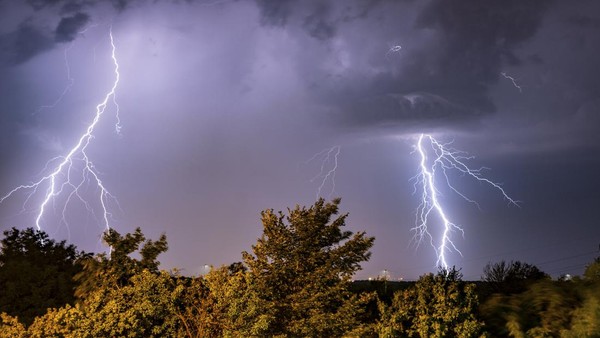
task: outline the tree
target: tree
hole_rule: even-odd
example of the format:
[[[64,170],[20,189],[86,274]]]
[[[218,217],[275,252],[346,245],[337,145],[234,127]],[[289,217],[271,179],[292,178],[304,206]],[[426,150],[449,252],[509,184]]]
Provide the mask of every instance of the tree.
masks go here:
[[[463,283],[461,274],[454,268],[450,270],[442,270],[435,275],[429,274],[420,277],[414,287],[394,293],[391,305],[387,306],[380,301],[379,306],[381,318],[376,326],[380,337],[478,337],[482,335],[483,325],[475,316],[475,312],[478,305],[478,301],[474,283]]]
[[[263,234],[252,248],[252,253],[242,252],[243,258],[248,268],[247,290],[252,295],[249,300],[252,312],[247,317],[251,325],[242,329],[239,334],[247,336],[292,336],[315,337],[340,336],[355,329],[360,325],[358,319],[365,301],[349,291],[349,283],[353,273],[360,269],[360,263],[369,259],[374,239],[361,232],[354,234],[350,231],[342,231],[347,213],[332,219],[338,212],[339,198],[328,203],[320,199],[310,208],[296,206],[293,210],[288,209],[287,217],[282,212],[276,213],[271,209],[262,212]]]
[[[157,241],[147,240],[138,226],[133,233],[129,233],[123,236],[119,234],[116,230],[110,229],[104,234],[103,239],[111,249],[109,257],[105,254],[99,254],[94,257],[88,257],[82,262],[84,270],[75,276],[75,280],[79,282],[76,291],[76,296],[80,299],[84,299],[94,290],[113,285],[120,286],[127,286],[131,277],[145,270],[147,270],[153,273],[158,273],[158,267],[160,263],[157,259],[158,255],[166,251],[168,247],[166,236],[163,233]],[[136,259],[130,256],[138,251],[141,259]]]
[[[600,337],[600,257],[596,257],[585,269],[582,280],[576,279],[573,281],[578,284],[579,295],[578,299],[582,300],[580,306],[574,309],[571,314],[572,316],[570,327],[561,332],[562,336],[567,337]]]
[[[573,310],[572,314],[571,324],[569,328],[561,330],[561,336],[566,338],[587,337],[600,337],[600,284],[597,280],[594,284],[589,284],[585,283],[582,291],[580,295],[582,301],[581,305]]]
[[[1,242],[0,261],[0,312],[5,312],[12,316],[17,316],[21,322],[27,325],[31,323],[35,317],[44,313],[47,308],[60,307],[75,301],[74,290],[77,284],[72,278],[82,270],[78,261],[87,255],[77,251],[75,246],[67,245],[65,241],[57,242],[49,238],[45,232],[28,228],[24,230],[13,229],[4,232],[4,237]]]
[[[78,289],[79,302],[73,306],[67,305],[61,308],[49,309],[45,315],[37,317],[28,330],[29,337],[46,337],[50,336],[71,337],[112,337],[116,336],[145,337],[181,336],[183,332],[182,322],[177,315],[184,304],[185,279],[158,270],[157,256],[168,248],[164,233],[157,241],[147,240],[138,227],[134,232],[122,236],[114,230],[105,233],[104,239],[111,248],[110,259],[104,254],[86,258],[83,271],[76,277],[82,283]],[[140,259],[130,257],[135,252],[139,253]]]
[[[146,269],[132,276],[128,284],[122,287],[115,286],[107,288],[96,289],[82,302],[72,307],[68,305],[59,309],[51,309],[43,316],[37,318],[28,330],[29,337],[145,337],[179,337],[183,335],[182,323],[177,315],[179,306],[185,289],[178,279],[165,272],[153,273]]]
[[[27,337],[26,334],[26,330],[23,324],[15,317],[10,316],[2,312],[0,315],[0,338],[23,338]]]
[[[488,263],[484,268],[483,274],[481,279],[485,282],[490,293],[497,293],[510,294],[519,293],[525,291],[528,285],[540,280],[549,278],[549,276],[534,265],[529,264],[518,261],[512,261],[508,263],[504,260],[497,263]]]
[[[481,314],[485,320],[488,331],[495,337],[600,337],[600,281],[596,276],[595,272],[597,260],[586,268],[583,278],[577,277],[570,280],[564,280],[553,281],[547,278],[530,283],[523,292],[508,294],[497,293],[491,296],[481,307]]]
[[[242,265],[234,263],[228,267],[224,266],[212,270],[205,276],[192,279],[187,284],[178,316],[182,321],[186,337],[227,337],[248,336],[253,324],[252,319],[256,317],[259,302],[256,294],[249,289],[249,282],[250,276]]]
[[[583,276],[585,280],[599,282],[600,280],[600,257],[596,257],[593,262],[588,265],[585,270]]]

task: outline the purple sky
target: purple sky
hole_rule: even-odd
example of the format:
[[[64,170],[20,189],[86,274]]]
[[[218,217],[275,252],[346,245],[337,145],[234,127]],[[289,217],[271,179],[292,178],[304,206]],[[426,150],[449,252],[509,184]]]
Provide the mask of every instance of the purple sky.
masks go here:
[[[118,199],[121,209],[112,205],[112,226],[123,234],[139,226],[150,239],[165,231],[171,248],[160,258],[163,268],[182,268],[184,274],[202,274],[204,264],[220,265],[239,261],[261,233],[260,211],[269,208],[279,210],[313,203],[321,181],[312,179],[320,172],[320,159],[309,160],[323,149],[340,146],[334,191],[329,179],[321,191],[323,197],[342,197],[341,211],[349,211],[348,229],[376,236],[371,259],[356,278],[375,277],[387,268],[393,278],[413,279],[435,269],[435,252],[427,243],[416,248],[411,242],[418,197],[409,179],[417,174],[419,159],[413,148],[418,133],[428,133],[476,156],[471,165],[492,168],[485,173],[522,204],[520,208],[509,206],[497,191],[455,175],[457,188],[480,202],[481,210],[444,188],[439,188],[448,215],[465,229],[464,239],[457,233],[454,241],[463,254],[450,253],[448,262],[462,268],[467,279],[478,279],[486,262],[516,259],[535,264],[552,275],[581,273],[585,265],[599,254],[600,228],[596,213],[600,200],[600,4],[596,1],[358,1],[91,1],[33,0],[20,2],[0,0],[0,194],[40,178],[47,160],[68,153],[93,118],[94,110],[114,82],[109,35],[112,26],[121,76],[116,96],[123,128],[120,135],[114,133],[115,107],[110,105],[94,133],[88,152],[107,189]],[[68,226],[61,222],[62,201],[58,198],[45,215],[41,227],[53,237],[68,239],[86,252],[106,250],[99,242],[102,230],[92,185],[85,194],[96,214],[87,212],[83,204],[74,200],[66,211]],[[41,196],[38,191],[23,207],[27,194],[17,194],[0,204],[0,230],[33,226]],[[440,230],[434,222],[429,230],[437,237]],[[503,73],[514,78],[518,88]]]

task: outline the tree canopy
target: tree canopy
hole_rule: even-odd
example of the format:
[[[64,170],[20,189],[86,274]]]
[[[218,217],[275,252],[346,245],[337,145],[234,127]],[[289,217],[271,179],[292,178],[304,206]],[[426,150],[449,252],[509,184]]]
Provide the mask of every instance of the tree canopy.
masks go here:
[[[423,275],[412,288],[396,292],[389,306],[380,301],[379,306],[381,318],[377,325],[377,330],[380,337],[480,337],[483,333],[483,322],[476,318],[475,311],[478,305],[478,300],[474,284],[463,282],[461,273],[454,268],[450,270],[440,270],[436,275],[432,274]]]
[[[154,273],[158,272],[158,267],[160,263],[156,258],[168,249],[166,235],[162,234],[159,239],[155,241],[146,239],[138,226],[134,231],[123,236],[113,229],[108,230],[104,235],[103,239],[107,245],[111,248],[109,256],[103,253],[95,256],[88,256],[82,262],[83,270],[75,276],[75,280],[79,283],[76,290],[76,297],[82,299],[95,290],[109,285],[123,286],[127,285],[132,277],[144,270],[148,270]],[[133,258],[132,254],[138,252],[140,259]]]
[[[351,282],[352,276],[369,257],[374,240],[363,232],[354,233],[344,229],[348,214],[339,214],[339,199],[328,202],[321,199],[309,207],[296,206],[284,213],[267,209],[261,213],[263,233],[249,251],[242,252],[242,261],[212,268],[206,275],[195,277],[183,277],[176,271],[160,271],[158,256],[169,248],[164,234],[156,240],[147,240],[140,228],[123,235],[114,230],[105,233],[103,239],[111,249],[109,253],[91,255],[79,252],[74,246],[52,240],[43,232],[32,229],[6,231],[0,245],[0,337],[261,337],[587,337],[600,337],[600,258],[596,259],[588,265],[581,277],[553,280],[535,266],[520,262],[487,264],[480,282],[466,282],[455,268],[422,275],[417,282],[378,281],[379,284]]]
[[[356,315],[361,309],[361,299],[349,292],[349,282],[354,272],[360,269],[360,263],[369,259],[374,239],[363,232],[354,233],[343,229],[348,214],[337,215],[340,199],[335,199],[329,203],[320,198],[314,205],[308,208],[297,206],[293,209],[288,209],[288,215],[281,212],[277,213],[270,209],[262,212],[263,234],[252,248],[252,253],[243,252],[244,263],[248,266],[250,281],[248,290],[256,295],[257,306],[256,323],[250,333],[262,336],[297,336],[312,337],[339,336],[357,327]]]
[[[72,278],[82,270],[79,261],[87,255],[77,251],[75,245],[67,245],[65,241],[57,242],[49,237],[45,232],[29,228],[22,230],[13,228],[4,232],[4,237],[0,242],[0,311],[18,317],[20,321],[29,325],[35,317],[45,313],[47,308],[57,308],[74,302],[74,290],[76,283]]]

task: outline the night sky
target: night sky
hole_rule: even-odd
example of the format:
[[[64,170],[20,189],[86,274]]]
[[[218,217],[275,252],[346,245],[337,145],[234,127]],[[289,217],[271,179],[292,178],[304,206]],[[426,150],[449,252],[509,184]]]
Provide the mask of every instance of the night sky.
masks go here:
[[[449,175],[457,189],[480,204],[479,209],[441,184],[439,191],[448,216],[464,228],[464,237],[455,232],[453,239],[463,254],[449,253],[448,263],[461,268],[466,279],[478,280],[487,261],[519,260],[536,265],[552,275],[579,274],[598,253],[600,242],[600,83],[600,2],[593,0],[565,1],[416,1],[273,1],[124,1],[0,0],[0,195],[43,177],[46,161],[69,152],[94,117],[95,109],[115,80],[109,33],[112,28],[121,77],[116,93],[122,130],[115,133],[116,107],[112,100],[97,126],[87,152],[107,189],[118,199],[120,207],[111,202],[111,226],[123,234],[139,226],[150,239],[167,233],[170,250],[160,257],[162,269],[180,268],[187,276],[205,273],[204,264],[217,266],[238,261],[261,234],[260,211],[313,204],[323,181],[319,171],[333,169],[333,158],[324,163],[318,152],[340,146],[334,187],[329,176],[320,191],[324,198],[342,197],[341,210],[350,213],[347,227],[376,237],[371,257],[356,278],[375,277],[386,269],[393,278],[415,279],[424,272],[435,271],[436,255],[430,244],[411,242],[419,198],[410,179],[418,173],[419,157],[414,148],[419,133],[426,133],[474,156],[469,162],[473,168],[486,167],[485,176],[500,184],[511,197],[522,202],[511,207],[498,191],[460,175]],[[90,183],[81,190],[91,212],[76,198],[67,206],[65,223],[61,219],[64,197],[58,197],[45,213],[41,226],[52,238],[67,239],[85,251],[104,252],[97,192]],[[16,193],[0,205],[0,230],[33,226],[46,185],[28,199],[25,192]],[[439,223],[429,225],[434,238],[440,234]]]

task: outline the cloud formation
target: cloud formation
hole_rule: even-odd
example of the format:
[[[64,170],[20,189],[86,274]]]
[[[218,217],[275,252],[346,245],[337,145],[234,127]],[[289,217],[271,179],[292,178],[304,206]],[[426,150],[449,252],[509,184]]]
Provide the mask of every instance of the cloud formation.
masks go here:
[[[80,12],[71,16],[65,17],[61,19],[55,31],[55,42],[69,42],[75,39],[76,35],[80,32],[80,30],[89,22],[90,16],[84,13]]]
[[[536,33],[551,1],[535,1],[524,3],[518,1],[500,2],[462,1],[458,3],[436,0],[422,3],[377,1],[318,2],[258,1],[263,24],[287,29],[303,46],[324,45],[316,49],[323,54],[314,57],[298,52],[302,70],[308,85],[313,88],[324,104],[331,108],[334,123],[352,127],[371,127],[395,125],[400,129],[414,124],[439,125],[468,122],[494,112],[496,108],[489,94],[490,86],[495,85],[504,66],[513,66],[527,61],[519,58],[514,51]],[[368,29],[369,35],[354,30],[358,25]],[[396,44],[402,47],[398,52],[389,53],[390,48]],[[316,48],[304,48],[314,54]],[[307,41],[303,34],[317,41]],[[310,71],[311,64],[318,71]]]
[[[2,49],[3,61],[12,64],[19,64],[27,61],[37,55],[52,48],[54,44],[53,39],[44,31],[28,22],[23,22],[15,30],[0,37],[0,45]]]
[[[582,0],[574,3],[549,1],[334,0],[180,1],[100,1],[32,0],[27,3],[0,1],[0,63],[1,192],[32,179],[50,158],[62,155],[77,139],[113,79],[108,33],[111,26],[123,77],[117,92],[123,128],[121,135],[114,135],[114,110],[107,111],[88,150],[104,181],[122,203],[123,213],[115,212],[115,224],[121,232],[138,223],[149,231],[166,232],[178,247],[194,248],[193,254],[174,249],[166,261],[187,269],[200,262],[218,265],[239,259],[239,252],[259,236],[258,210],[312,203],[317,187],[309,180],[317,173],[300,164],[322,149],[337,145],[341,147],[334,196],[341,195],[359,231],[366,229],[378,239],[370,271],[397,264],[414,268],[415,260],[398,254],[413,224],[415,201],[409,179],[418,167],[410,148],[412,133],[431,132],[476,156],[495,170],[489,173],[525,204],[523,213],[507,211],[502,203],[482,201],[483,211],[474,216],[462,208],[468,227],[465,256],[502,252],[508,246],[520,249],[509,233],[529,231],[518,238],[529,243],[539,234],[556,233],[565,224],[593,231],[593,216],[580,212],[597,201],[598,183],[590,179],[598,169],[600,75],[596,66],[600,47],[598,0]],[[95,220],[76,207],[71,215],[74,239],[98,242],[84,231]],[[0,208],[5,224],[28,224],[30,214],[13,215],[20,202]],[[519,91],[501,72],[511,75],[523,90]],[[566,181],[564,172],[584,173]],[[548,213],[548,206],[561,211],[562,217]],[[429,259],[419,256],[425,269]],[[418,276],[418,266],[410,275]]]

